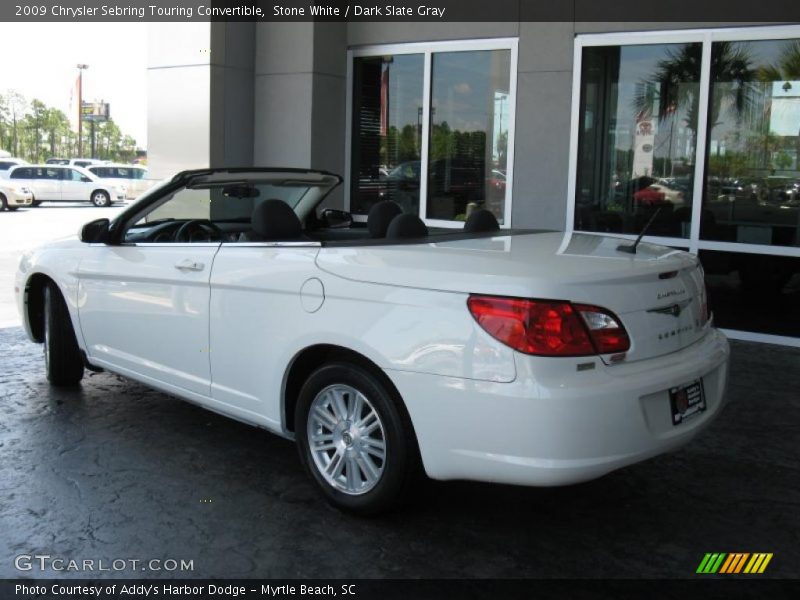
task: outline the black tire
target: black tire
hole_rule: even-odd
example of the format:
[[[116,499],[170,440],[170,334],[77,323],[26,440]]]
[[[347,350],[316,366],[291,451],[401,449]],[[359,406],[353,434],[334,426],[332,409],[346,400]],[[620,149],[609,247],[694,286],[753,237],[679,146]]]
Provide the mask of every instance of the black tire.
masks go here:
[[[0,212],[9,208],[5,195],[1,194],[0,195]]]
[[[39,201],[34,198],[33,196],[31,206],[33,207],[37,207],[41,205],[42,201]]]
[[[92,192],[91,199],[92,204],[97,207],[107,207],[111,206],[111,199],[108,193],[103,190],[97,190]]]
[[[295,413],[295,432],[298,449],[302,463],[329,503],[343,511],[365,516],[385,512],[399,505],[408,495],[414,485],[420,482],[420,462],[417,444],[410,421],[399,399],[370,371],[358,365],[347,362],[334,362],[320,367],[308,379],[300,391]],[[317,396],[326,389],[337,385],[353,388],[364,396],[380,419],[385,445],[385,458],[382,462],[382,472],[369,491],[355,495],[342,491],[326,480],[314,459],[308,437],[309,415],[311,406]]]
[[[66,303],[57,286],[50,282],[44,289],[44,353],[47,379],[53,386],[76,386],[83,377],[84,367],[69,313]]]

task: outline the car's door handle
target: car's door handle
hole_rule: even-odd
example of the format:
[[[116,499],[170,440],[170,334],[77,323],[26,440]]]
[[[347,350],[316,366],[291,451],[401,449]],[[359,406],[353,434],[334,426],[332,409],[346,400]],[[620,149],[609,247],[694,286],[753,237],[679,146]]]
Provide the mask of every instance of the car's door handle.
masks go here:
[[[202,271],[205,267],[204,263],[200,262],[190,259],[185,259],[180,261],[175,264],[175,268],[184,271]]]

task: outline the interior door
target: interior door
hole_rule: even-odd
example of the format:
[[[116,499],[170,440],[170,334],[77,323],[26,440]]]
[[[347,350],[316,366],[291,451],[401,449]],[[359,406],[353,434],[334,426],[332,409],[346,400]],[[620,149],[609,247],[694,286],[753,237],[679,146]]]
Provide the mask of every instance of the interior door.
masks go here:
[[[213,260],[219,246],[218,242],[194,243],[134,244],[117,246],[93,245],[88,248],[79,268],[79,311],[81,327],[88,354],[93,363],[138,375],[164,387],[190,391],[208,397],[210,381],[208,313],[209,305],[209,279]]]

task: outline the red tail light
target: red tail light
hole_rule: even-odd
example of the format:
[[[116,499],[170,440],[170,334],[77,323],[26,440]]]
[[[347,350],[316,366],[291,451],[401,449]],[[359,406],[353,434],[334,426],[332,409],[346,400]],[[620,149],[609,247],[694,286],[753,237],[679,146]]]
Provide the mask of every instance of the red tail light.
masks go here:
[[[495,339],[523,353],[542,356],[584,356],[628,351],[630,345],[629,338],[618,318],[608,311],[599,307],[587,305],[574,305],[566,301],[532,300],[493,296],[471,295],[468,300],[468,308],[479,325]]]

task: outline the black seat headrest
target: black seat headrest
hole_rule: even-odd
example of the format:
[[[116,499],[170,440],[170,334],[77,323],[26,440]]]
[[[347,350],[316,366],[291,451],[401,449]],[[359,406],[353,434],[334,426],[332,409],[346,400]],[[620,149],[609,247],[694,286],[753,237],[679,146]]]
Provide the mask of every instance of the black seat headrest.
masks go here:
[[[500,229],[499,223],[493,213],[485,209],[479,209],[481,210],[474,211],[467,219],[464,226],[464,232],[481,232],[496,231]]]
[[[402,208],[396,203],[389,200],[384,200],[373,205],[368,214],[367,221],[367,226],[371,238],[384,238],[391,222],[394,218],[402,213]]]
[[[251,216],[251,228],[257,235],[266,240],[282,240],[302,237],[302,225],[299,218],[291,207],[282,200],[274,199],[268,199],[257,205]]]
[[[399,239],[420,238],[428,236],[428,229],[424,222],[416,215],[410,214],[402,214],[397,216],[391,221],[386,234],[386,239]]]

